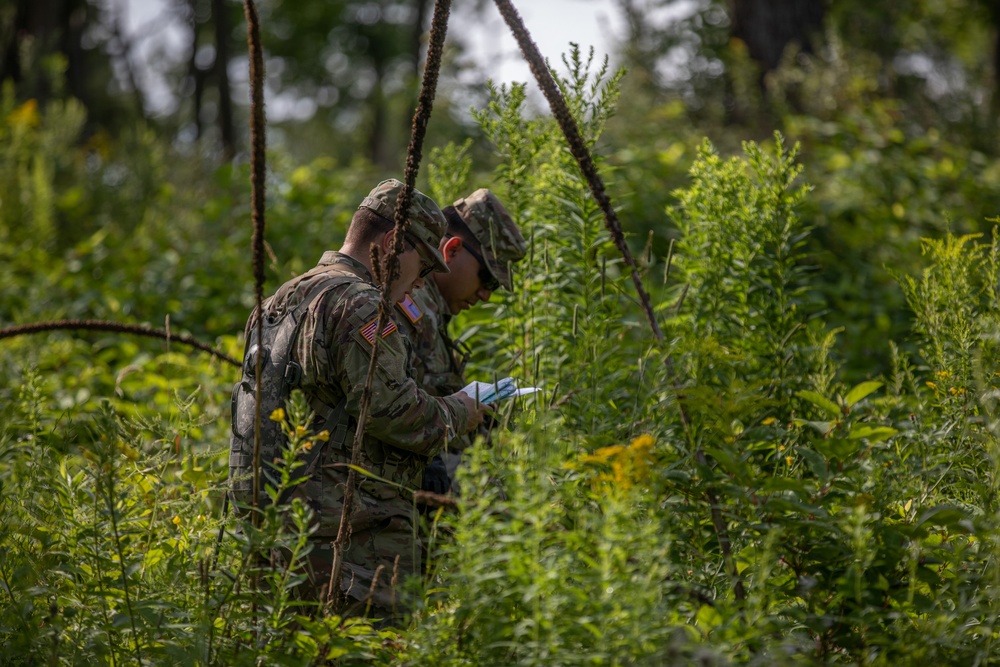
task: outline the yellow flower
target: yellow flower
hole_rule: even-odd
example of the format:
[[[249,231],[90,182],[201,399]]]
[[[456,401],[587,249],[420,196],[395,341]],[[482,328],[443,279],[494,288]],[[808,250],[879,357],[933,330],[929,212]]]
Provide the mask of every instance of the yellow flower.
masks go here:
[[[331,436],[327,430],[323,430],[315,435],[315,439],[323,442],[327,442]]]
[[[272,421],[279,422],[284,421],[285,417],[285,413],[284,409],[279,407],[272,412],[269,417]]]
[[[649,434],[642,434],[633,440],[630,446],[631,448],[645,450],[651,450],[655,442],[653,436]]]
[[[794,459],[792,456],[787,456],[785,459],[786,463],[789,467],[793,465]]]
[[[615,445],[600,448],[592,454],[581,456],[579,460],[584,463],[606,463],[620,452],[624,450],[624,446],[620,445]]]
[[[613,445],[600,448],[593,453],[580,456],[576,462],[564,466],[575,470],[576,463],[591,464],[601,467],[610,466],[610,472],[601,472],[593,476],[591,480],[594,490],[599,492],[608,490],[608,484],[620,489],[628,489],[646,480],[653,460],[653,448],[656,440],[649,434],[644,434],[635,438],[628,446],[620,445]]]
[[[174,516],[171,522],[178,526],[182,523],[182,519],[178,516]]]
[[[929,381],[926,381],[925,384],[936,391],[938,389],[937,385],[933,382]]]
[[[787,448],[786,447],[785,445],[780,445],[778,448],[779,452],[782,451],[783,451]]]
[[[40,123],[40,116],[38,110],[38,102],[34,99],[29,99],[23,104],[11,112],[8,116],[8,121],[12,125],[22,125],[26,127],[37,127]]]
[[[769,417],[761,421],[762,425],[768,426],[775,423],[777,421],[775,417]]]
[[[308,429],[304,426],[298,425],[300,426],[296,426],[295,431],[295,435],[299,437],[300,437],[304,436],[307,432]]]
[[[302,446],[305,451],[309,451],[312,449],[314,445],[312,441],[305,441]]]

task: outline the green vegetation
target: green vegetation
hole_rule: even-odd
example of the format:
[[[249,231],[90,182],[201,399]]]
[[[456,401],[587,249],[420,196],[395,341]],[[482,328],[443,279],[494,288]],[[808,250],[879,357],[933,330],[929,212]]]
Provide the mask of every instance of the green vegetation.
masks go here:
[[[711,126],[710,112],[686,121],[676,100],[639,105],[626,95],[630,79],[572,49],[555,74],[622,212],[666,342],[655,342],[600,212],[552,120],[531,112],[524,86],[491,87],[471,139],[430,150],[420,187],[445,203],[482,184],[498,193],[529,239],[529,256],[517,271],[517,290],[458,318],[472,345],[471,377],[515,376],[544,390],[506,411],[491,448],[475,448],[460,476],[460,510],[426,516],[433,544],[427,578],[398,584],[415,595],[415,611],[403,628],[381,628],[297,600],[309,507],[293,502],[285,522],[269,507],[258,527],[222,513],[233,367],[177,344],[106,333],[54,333],[0,339],[0,665],[341,665],[990,664],[1000,656],[1000,239],[991,228],[1000,210],[1000,159],[957,121],[931,132],[933,111],[874,88],[878,62],[832,49],[774,72],[767,103],[749,82],[731,91],[745,108],[764,104],[780,128]],[[87,111],[70,97],[39,103],[6,85],[0,108],[0,327],[66,317],[149,323],[196,336],[239,358],[244,323],[252,305],[248,168],[170,142],[155,125],[138,121],[115,134],[87,130]],[[304,164],[279,147],[269,155],[267,279],[272,288],[339,244],[356,203],[384,173],[367,162],[319,158]],[[283,485],[295,479],[295,454],[322,441],[302,429],[307,409],[296,399],[279,418],[291,439]],[[730,72],[749,64],[735,55]]]

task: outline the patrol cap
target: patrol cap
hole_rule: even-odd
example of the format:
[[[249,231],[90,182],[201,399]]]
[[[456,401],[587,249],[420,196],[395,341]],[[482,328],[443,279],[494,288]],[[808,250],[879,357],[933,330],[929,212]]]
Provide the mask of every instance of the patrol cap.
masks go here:
[[[508,291],[512,290],[510,264],[521,260],[526,254],[526,243],[516,224],[497,197],[488,189],[482,188],[465,197],[454,202],[454,207],[466,225],[481,245],[488,270]]]
[[[421,242],[427,254],[432,257],[436,266],[435,271],[448,274],[449,268],[437,247],[446,230],[446,221],[438,205],[430,198],[414,188],[408,212],[409,225],[406,230],[415,238]],[[396,203],[404,185],[398,179],[387,179],[378,184],[364,199],[358,208],[367,208],[387,220],[394,222]]]

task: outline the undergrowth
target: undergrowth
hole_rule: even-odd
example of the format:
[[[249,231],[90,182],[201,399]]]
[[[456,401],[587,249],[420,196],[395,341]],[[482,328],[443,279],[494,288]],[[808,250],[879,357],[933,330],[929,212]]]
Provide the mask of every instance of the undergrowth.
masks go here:
[[[517,289],[456,323],[473,345],[472,380],[511,374],[543,390],[506,410],[490,446],[472,449],[460,473],[459,510],[425,516],[433,547],[413,616],[401,627],[380,629],[368,619],[343,619],[328,605],[301,601],[311,510],[300,502],[264,509],[259,526],[222,512],[231,370],[177,351],[96,336],[7,341],[0,348],[0,513],[0,665],[266,665],[347,664],[469,665],[986,664],[996,659],[1000,540],[997,339],[1000,242],[969,234],[924,240],[923,274],[896,276],[913,316],[910,339],[885,343],[893,367],[885,374],[848,382],[839,356],[845,332],[830,325],[807,246],[812,226],[800,214],[811,193],[795,147],[780,136],[725,158],[706,140],[672,209],[660,216],[679,236],[668,255],[646,250],[638,258],[668,340],[653,340],[594,202],[551,121],[528,113],[524,87],[497,88],[477,119],[500,159],[490,186],[517,219],[529,242],[528,258],[515,269]],[[3,211],[4,278],[25,289],[0,309],[3,323],[59,313],[57,286],[68,285],[66,312],[132,313],[152,320],[158,293],[168,292],[186,331],[202,327],[232,352],[240,349],[234,331],[245,317],[245,290],[233,290],[230,241],[247,241],[224,211],[241,193],[230,170],[218,174],[219,200],[191,200],[184,216],[166,214],[185,199],[159,188],[135,223],[140,238],[122,239],[122,224],[76,229],[47,246],[33,242],[66,222],[53,185],[73,176],[73,161],[31,163],[30,153],[48,142],[69,143],[53,126],[74,120],[72,106],[36,118],[5,101],[0,194],[23,190],[17,215]],[[343,226],[360,176],[315,163],[274,174],[278,228],[307,230],[276,249],[276,258],[325,242],[323,223]],[[620,77],[572,50],[558,81],[592,148],[615,107]],[[430,191],[447,203],[475,186],[468,145],[435,151]],[[296,482],[296,454],[322,441],[299,427],[309,419],[298,399],[277,417],[291,436],[281,486]],[[87,180],[76,195],[104,212],[113,193]],[[271,262],[272,278],[300,270],[317,258],[301,257],[289,263]],[[221,267],[205,284],[178,274],[184,266]],[[158,292],[126,297],[129,280]],[[614,193],[615,172],[598,161]],[[216,228],[198,231],[205,212]]]

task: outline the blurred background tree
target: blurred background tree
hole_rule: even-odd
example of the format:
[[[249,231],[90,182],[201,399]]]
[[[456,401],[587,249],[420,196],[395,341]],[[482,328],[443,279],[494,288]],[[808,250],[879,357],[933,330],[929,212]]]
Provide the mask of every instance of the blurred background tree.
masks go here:
[[[889,271],[915,272],[919,237],[983,230],[1000,209],[997,118],[1000,107],[1000,4],[992,0],[839,0],[604,0],[603,6],[621,19],[613,58],[628,69],[618,110],[600,141],[617,204],[638,247],[652,231],[653,256],[663,256],[676,233],[667,213],[704,136],[724,154],[735,154],[745,139],[768,141],[776,129],[801,146],[806,180],[817,185],[804,210],[815,230],[809,256],[824,285],[817,293],[832,314],[831,323],[846,327],[844,353],[859,375],[885,369],[884,339],[901,337],[908,319],[903,298]],[[50,159],[58,192],[95,180],[95,163],[105,170],[92,199],[65,200],[53,215],[67,242],[104,223],[96,211],[109,211],[118,167],[140,190],[162,173],[174,174],[175,183],[209,183],[188,158],[199,155],[202,169],[245,164],[246,88],[245,30],[241,3],[231,0],[160,0],[156,16],[139,27],[127,21],[138,0],[9,0],[0,9],[0,74],[18,103],[36,100],[40,108],[71,97],[82,104],[87,117],[77,138],[80,160]],[[283,169],[308,164],[334,182],[346,181],[334,172],[351,169],[350,184],[371,174],[399,173],[406,146],[432,4],[429,0],[262,0],[270,145],[287,157]],[[484,82],[495,63],[476,63],[465,29],[496,13],[491,2],[479,0],[453,8],[444,73],[428,138],[429,147],[469,140],[479,181],[487,179],[496,158],[466,108],[486,99]],[[170,29],[174,46],[140,52],[137,44],[150,34]],[[577,0],[566,13],[594,11],[594,1]],[[298,187],[287,174],[278,178],[290,192]],[[235,209],[225,224],[240,225]],[[133,207],[144,211],[153,194]],[[545,53],[555,67],[558,53]]]

